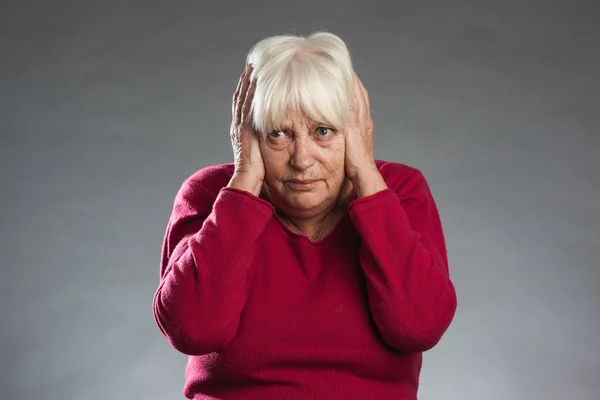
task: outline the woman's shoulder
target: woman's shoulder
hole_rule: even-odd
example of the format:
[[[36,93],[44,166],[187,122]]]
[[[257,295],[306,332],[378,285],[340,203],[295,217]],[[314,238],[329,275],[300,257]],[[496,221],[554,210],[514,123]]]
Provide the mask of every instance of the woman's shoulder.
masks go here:
[[[389,188],[394,190],[401,199],[406,199],[423,196],[429,199],[431,196],[431,191],[427,180],[421,170],[413,166],[396,162],[381,160],[377,160],[376,164],[386,184]]]
[[[416,182],[424,179],[422,172],[418,169],[412,166],[398,162],[383,160],[376,160],[376,164],[380,173],[389,187],[397,188],[411,182]]]
[[[199,197],[215,199],[222,188],[226,187],[233,174],[235,165],[231,164],[222,164],[206,166],[198,170],[186,178],[181,185],[176,198],[184,201]]]
[[[214,186],[220,186],[218,185],[226,186],[232,176],[234,171],[234,166],[232,162],[227,164],[219,164],[206,166],[198,170],[188,177],[184,182],[184,184],[196,185],[198,184]]]

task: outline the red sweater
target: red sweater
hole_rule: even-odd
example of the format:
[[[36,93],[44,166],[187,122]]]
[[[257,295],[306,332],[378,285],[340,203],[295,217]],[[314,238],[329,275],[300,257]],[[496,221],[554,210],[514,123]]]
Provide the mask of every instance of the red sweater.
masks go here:
[[[352,200],[347,213],[332,233],[319,242],[312,243],[306,237],[291,232],[274,217],[274,208],[270,203],[247,192],[225,187],[233,173],[233,165],[220,165],[202,169],[186,180],[177,195],[165,236],[160,273],[160,283],[153,302],[154,316],[161,331],[176,350],[189,355],[184,393],[188,399],[343,399],[416,400],[423,352],[435,346],[451,323],[457,304],[455,291],[449,276],[444,238],[437,208],[421,171],[402,164],[378,161],[378,167],[389,188],[371,196]]]

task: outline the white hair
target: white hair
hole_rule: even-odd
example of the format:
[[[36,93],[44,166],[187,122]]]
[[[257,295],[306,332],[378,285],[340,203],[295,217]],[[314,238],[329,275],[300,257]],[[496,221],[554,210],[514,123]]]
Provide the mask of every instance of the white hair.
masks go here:
[[[264,133],[281,129],[288,111],[299,112],[316,121],[330,125],[335,129],[343,129],[347,126],[354,85],[354,72],[349,51],[343,40],[337,35],[327,32],[317,32],[308,36],[282,35],[267,37],[253,46],[247,57],[247,64],[253,64],[252,79],[257,78],[257,84],[251,110],[254,126],[257,131]]]

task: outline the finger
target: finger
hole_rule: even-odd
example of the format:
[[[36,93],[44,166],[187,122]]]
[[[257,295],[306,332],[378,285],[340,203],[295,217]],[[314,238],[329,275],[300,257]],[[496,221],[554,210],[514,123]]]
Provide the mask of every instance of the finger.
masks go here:
[[[249,73],[249,66],[247,66],[242,75],[238,84],[233,103],[234,107],[234,119],[238,122],[240,121],[241,109],[244,99],[245,95],[244,90],[244,86],[247,81]]]
[[[234,115],[237,122],[241,121],[241,115],[242,109],[248,86],[248,81],[251,74],[252,67],[249,64],[241,77],[236,92],[234,100]]]
[[[239,93],[240,93],[244,77],[246,73],[246,71],[244,71],[241,76],[240,78],[232,99],[232,113],[234,121],[236,120],[237,116],[237,105],[239,101]]]
[[[366,106],[364,96],[364,94],[360,80],[357,74],[355,72],[354,77],[354,93],[355,111],[359,120],[362,120],[362,117],[365,111]]]
[[[353,94],[350,100],[350,116],[349,125],[354,127],[358,127],[360,125],[361,115],[360,105],[358,96],[360,92],[358,87],[356,83],[356,79],[355,77],[354,82]]]
[[[247,74],[248,68],[247,66],[246,68],[241,75],[239,80],[235,91],[234,94],[233,100],[236,100],[242,86],[243,81],[246,74]]]
[[[370,115],[371,106],[370,99],[368,95],[368,93],[366,89],[362,84],[361,82],[361,86],[366,108],[367,113]]]
[[[247,91],[245,99],[243,104],[241,118],[241,122],[245,124],[250,123],[251,119],[251,115],[250,114],[252,102],[256,88],[256,78],[250,84]]]
[[[232,101],[235,107],[243,82],[245,76],[247,72],[248,68],[247,67],[241,75],[239,80],[235,91],[233,97]]]
[[[368,94],[368,93],[362,82],[356,73],[355,74],[355,78],[362,96],[362,100],[365,107],[366,112],[370,115],[370,107],[371,109],[370,100]]]

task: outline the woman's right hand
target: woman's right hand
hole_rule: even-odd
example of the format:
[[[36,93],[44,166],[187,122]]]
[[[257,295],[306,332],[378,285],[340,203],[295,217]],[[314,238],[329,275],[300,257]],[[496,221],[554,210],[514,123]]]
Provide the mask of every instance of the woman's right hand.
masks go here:
[[[230,181],[228,186],[247,191],[257,196],[260,194],[265,175],[264,165],[259,146],[259,140],[258,135],[254,128],[252,123],[250,110],[256,86],[256,80],[250,82],[250,78],[252,71],[252,66],[248,65],[241,77],[233,97],[231,136],[232,145],[234,153],[234,163],[235,167],[234,174]]]

